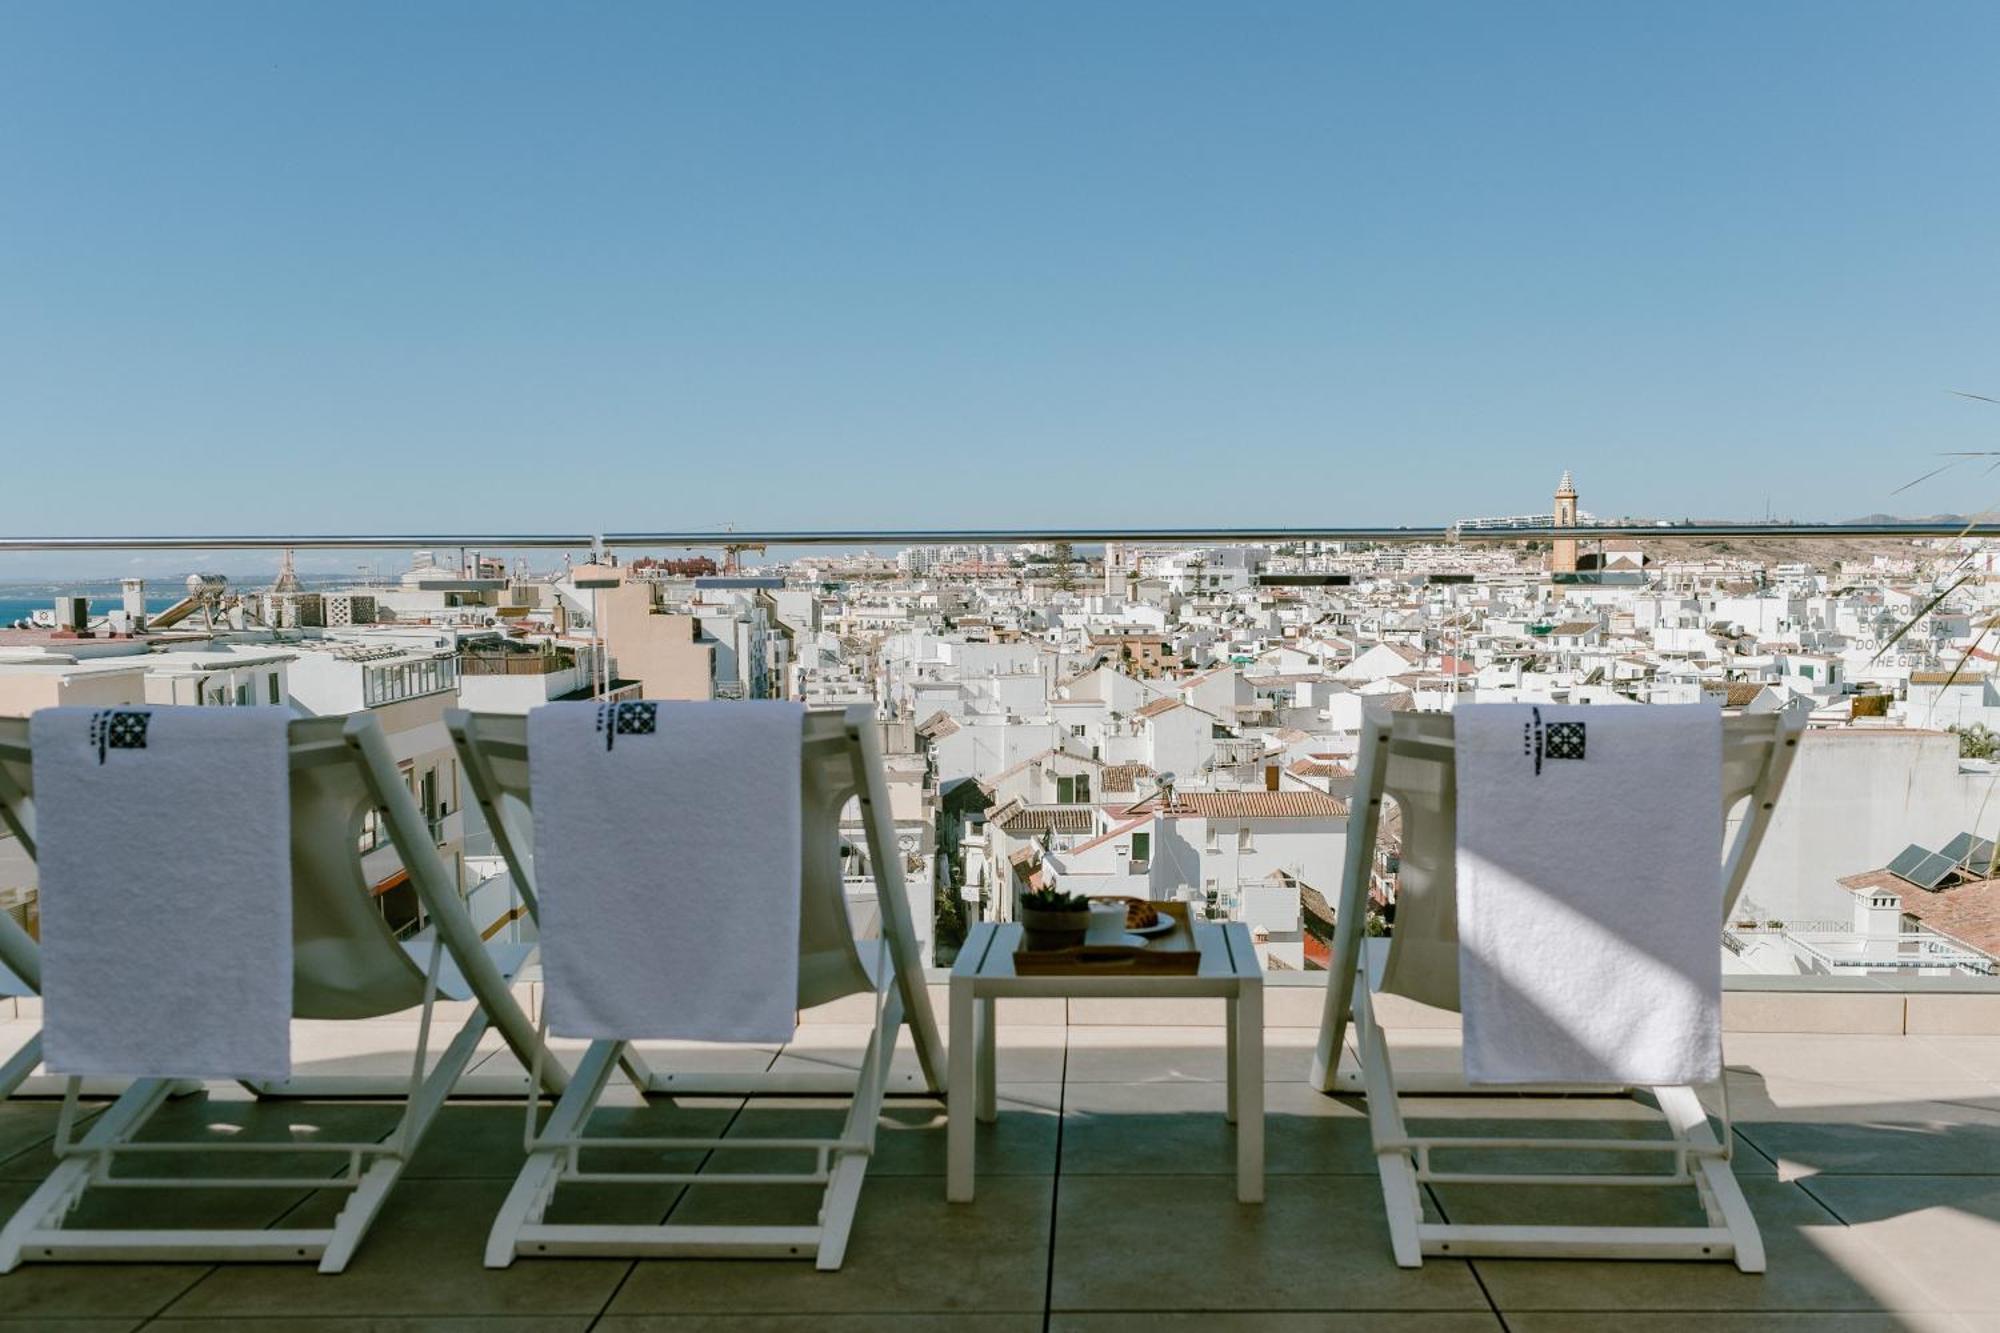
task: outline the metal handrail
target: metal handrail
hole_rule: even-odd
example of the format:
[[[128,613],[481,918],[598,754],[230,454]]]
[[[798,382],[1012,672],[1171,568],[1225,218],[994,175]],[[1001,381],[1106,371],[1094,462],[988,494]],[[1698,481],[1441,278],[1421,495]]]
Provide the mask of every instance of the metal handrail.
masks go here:
[[[1019,529],[676,531],[618,533],[291,535],[0,537],[0,551],[302,549],[389,550],[408,548],[464,547],[470,549],[719,548],[729,546],[874,546],[1011,545],[1059,542],[1154,544],[1282,544],[1298,542],[1431,543],[1501,543],[1534,540],[1624,538],[1835,540],[1867,538],[2000,537],[2000,522],[1912,521],[1849,523],[1667,523],[1627,520],[1596,522],[1587,526],[1460,529],[1454,526],[1390,527],[1236,527],[1124,528],[1058,527]]]

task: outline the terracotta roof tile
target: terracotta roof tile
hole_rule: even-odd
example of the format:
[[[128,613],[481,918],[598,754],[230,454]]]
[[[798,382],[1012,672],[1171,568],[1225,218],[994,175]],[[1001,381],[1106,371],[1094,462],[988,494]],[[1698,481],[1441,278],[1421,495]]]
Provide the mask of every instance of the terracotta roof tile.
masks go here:
[[[916,727],[916,734],[932,740],[940,739],[956,732],[961,727],[949,714],[942,710],[938,710]]]
[[[1855,892],[1865,892],[1884,887],[1900,893],[1902,913],[1933,930],[1988,956],[2000,957],[2000,879],[1973,879],[1934,891],[1922,890],[1884,869],[1838,879],[1839,884]]]
[[[1325,778],[1340,777],[1352,777],[1352,771],[1337,763],[1310,758],[1299,758],[1289,766],[1288,771],[1296,776]]]
[[[1089,834],[1095,826],[1095,814],[1092,806],[1024,806],[997,821],[1007,834],[1014,837],[1035,836],[1048,832],[1068,835]]]
[[[1105,765],[1102,772],[1102,790],[1107,793],[1116,792],[1135,792],[1138,778],[1142,776],[1154,776],[1154,770],[1146,764],[1137,762]]]
[[[1159,792],[1130,807],[1130,812],[1157,811],[1173,815],[1212,818],[1312,818],[1345,817],[1348,813],[1347,803],[1313,790],[1279,791],[1246,790],[1242,791],[1180,791],[1175,793],[1172,807],[1166,807]]]
[[[1751,681],[1730,681],[1726,682],[1704,682],[1702,688],[1705,693],[1723,695],[1723,706],[1729,708],[1745,707],[1759,696],[1766,687],[1766,683]]]

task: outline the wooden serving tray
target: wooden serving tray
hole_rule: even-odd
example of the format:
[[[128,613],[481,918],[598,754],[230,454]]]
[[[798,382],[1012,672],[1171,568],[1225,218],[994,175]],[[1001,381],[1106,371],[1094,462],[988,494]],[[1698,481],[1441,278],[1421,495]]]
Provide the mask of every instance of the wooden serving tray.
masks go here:
[[[1017,976],[1122,974],[1127,975],[1194,975],[1199,972],[1201,953],[1192,931],[1188,903],[1155,901],[1149,905],[1174,922],[1174,928],[1135,946],[1085,943],[1065,949],[1047,950],[1016,949],[1012,958]]]

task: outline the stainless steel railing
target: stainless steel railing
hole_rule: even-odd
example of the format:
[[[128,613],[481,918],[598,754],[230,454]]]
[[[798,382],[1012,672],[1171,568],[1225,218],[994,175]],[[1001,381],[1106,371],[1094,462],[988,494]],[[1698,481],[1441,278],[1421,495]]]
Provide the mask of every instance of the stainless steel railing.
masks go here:
[[[1563,538],[1843,540],[1865,538],[2000,537],[2000,522],[1961,523],[1946,521],[1848,523],[1668,523],[1628,520],[1573,527],[1467,528],[1451,526],[1393,527],[1208,527],[1114,528],[1062,527],[1012,529],[814,530],[424,534],[0,536],[0,551],[153,550],[464,548],[468,550],[550,549],[717,548],[729,546],[871,546],[1010,545],[1057,542],[1156,544],[1268,545],[1304,542],[1416,543],[1458,542],[1487,544]]]

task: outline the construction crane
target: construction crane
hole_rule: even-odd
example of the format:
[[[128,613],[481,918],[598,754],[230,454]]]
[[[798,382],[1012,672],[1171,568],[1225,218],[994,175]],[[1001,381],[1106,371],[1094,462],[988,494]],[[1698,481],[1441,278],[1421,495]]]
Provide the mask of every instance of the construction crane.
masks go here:
[[[739,554],[746,551],[762,554],[766,548],[762,543],[726,543],[723,548],[725,553],[723,573],[730,575],[740,574],[741,569]],[[731,523],[724,526],[724,532],[735,532],[735,524]]]

